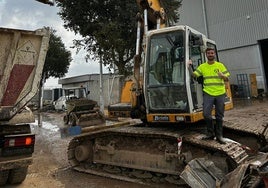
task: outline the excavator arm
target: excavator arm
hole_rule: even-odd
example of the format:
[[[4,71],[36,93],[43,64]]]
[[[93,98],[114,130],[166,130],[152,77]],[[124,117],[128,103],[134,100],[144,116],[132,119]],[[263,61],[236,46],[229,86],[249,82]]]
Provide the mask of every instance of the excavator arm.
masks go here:
[[[142,12],[144,12],[144,16],[146,16],[145,22],[148,22],[150,26],[150,27],[154,28],[157,26],[161,28],[165,27],[166,21],[166,15],[164,9],[161,5],[160,1],[158,0],[136,0],[137,4]]]
[[[129,100],[131,104],[132,108],[131,117],[139,117],[140,115],[139,109],[143,105],[142,92],[142,81],[143,79],[141,75],[141,68],[142,60],[141,56],[146,46],[146,35],[148,30],[157,29],[166,27],[166,15],[164,9],[161,5],[160,0],[136,0],[138,6],[142,14],[138,13],[137,16],[137,31],[136,50],[136,54],[134,57],[134,63],[133,80],[132,78],[133,83],[131,86],[132,88],[130,89],[131,93]]]
[[[108,107],[109,117],[123,117],[130,116],[134,118],[139,118],[146,114],[140,110],[143,109],[144,104],[143,95],[143,75],[141,75],[142,63],[143,59],[142,56],[145,52],[147,32],[150,30],[164,28],[166,27],[167,20],[164,8],[162,6],[160,0],[136,0],[136,2],[140,10],[140,11],[137,15],[137,29],[136,48],[136,52],[134,58],[134,63],[133,74],[132,79],[125,84],[122,94],[120,103],[115,105],[109,105]]]

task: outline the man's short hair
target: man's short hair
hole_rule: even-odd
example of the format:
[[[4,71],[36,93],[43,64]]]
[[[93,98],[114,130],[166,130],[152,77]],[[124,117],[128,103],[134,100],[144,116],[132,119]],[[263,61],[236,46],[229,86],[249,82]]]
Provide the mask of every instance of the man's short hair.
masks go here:
[[[210,47],[206,48],[205,52],[211,51],[211,50],[215,51],[215,49]]]

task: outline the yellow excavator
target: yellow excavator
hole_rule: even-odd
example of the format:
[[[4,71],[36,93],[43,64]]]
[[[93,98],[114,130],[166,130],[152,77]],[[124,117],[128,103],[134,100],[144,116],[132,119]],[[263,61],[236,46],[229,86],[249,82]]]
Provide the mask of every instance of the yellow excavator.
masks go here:
[[[165,12],[158,1],[150,1],[138,0],[137,3],[144,12],[145,18],[139,17],[138,21],[136,51],[134,70],[134,74],[131,81],[126,83],[121,95],[121,103],[109,105],[108,108],[109,116],[114,117],[121,116],[125,117],[130,116],[133,118],[138,118],[148,123],[162,122],[171,123],[176,123],[180,122],[193,123],[203,119],[202,108],[202,83],[192,79],[190,76],[185,63],[190,59],[193,61],[193,68],[195,68],[200,64],[205,61],[205,57],[204,50],[208,47],[216,49],[215,42],[205,37],[204,35],[188,26],[178,26],[168,27],[165,25],[166,21]],[[229,84],[227,84],[227,94],[225,104],[225,110],[233,108],[233,106]],[[143,27],[143,39],[140,31]],[[155,26],[154,28],[149,28],[148,25]]]
[[[235,141],[230,139],[223,145],[215,141],[201,140],[207,130],[202,121],[202,81],[195,80],[191,77],[185,63],[191,58],[194,69],[205,60],[205,51],[207,47],[213,48],[217,51],[215,42],[209,39],[201,33],[186,25],[167,26],[165,11],[159,0],[136,0],[137,4],[143,13],[138,15],[137,37],[133,76],[130,81],[126,82],[122,95],[121,103],[110,105],[108,109],[110,117],[131,117],[143,121],[132,123],[131,125],[88,132],[74,137],[70,142],[68,148],[68,159],[73,169],[78,171],[141,184],[154,184],[158,186],[170,184],[186,187],[216,187],[223,183],[225,187],[236,185],[241,188],[241,183],[247,185],[255,182],[256,177],[249,168],[249,148]],[[227,85],[227,92],[225,106],[226,110],[231,109],[233,105],[229,86]],[[264,162],[267,156],[263,154],[254,159]],[[234,175],[224,176],[235,171]],[[248,164],[242,168],[240,168],[242,164]],[[233,170],[241,170],[243,174]],[[237,177],[233,181],[230,177]],[[247,134],[248,139],[252,138]]]
[[[194,69],[205,60],[205,49],[208,47],[216,49],[216,44],[201,33],[186,25],[167,26],[165,12],[161,5],[159,0],[137,0],[137,4],[144,13],[138,15],[136,53],[134,60],[133,78],[125,84],[122,93],[121,103],[110,105],[108,109],[110,117],[131,117],[142,121],[131,126],[125,126],[93,132],[88,132],[73,138],[70,142],[68,149],[68,159],[74,170],[117,179],[145,184],[173,184],[182,186],[215,187],[220,180],[224,179],[224,175],[234,170],[248,159],[249,155],[246,149],[240,143],[230,140],[224,146],[214,141],[201,140],[205,133],[205,125],[199,121],[203,120],[202,107],[202,81],[192,79],[185,63],[191,58]],[[226,110],[233,108],[230,88],[227,84],[227,92],[225,106]],[[205,172],[208,176],[204,176],[201,171]],[[206,181],[209,176],[211,181]]]

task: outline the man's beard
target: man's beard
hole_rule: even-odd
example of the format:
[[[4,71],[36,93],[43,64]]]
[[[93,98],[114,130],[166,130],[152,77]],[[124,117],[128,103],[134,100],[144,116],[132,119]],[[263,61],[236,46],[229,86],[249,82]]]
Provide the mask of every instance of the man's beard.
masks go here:
[[[209,61],[213,61],[214,59],[214,57],[207,57]]]

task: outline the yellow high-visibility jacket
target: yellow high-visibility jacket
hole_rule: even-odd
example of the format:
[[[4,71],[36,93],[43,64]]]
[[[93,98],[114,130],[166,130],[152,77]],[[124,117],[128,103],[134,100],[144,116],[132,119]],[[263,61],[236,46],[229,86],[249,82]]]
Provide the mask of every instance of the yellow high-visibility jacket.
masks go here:
[[[194,73],[197,77],[202,76],[203,76],[203,91],[210,95],[214,96],[218,96],[226,93],[225,84],[224,85],[224,80],[218,76],[218,71],[222,72],[225,76],[229,77],[231,75],[230,74],[227,69],[224,65],[223,63],[215,61],[213,64],[208,64],[208,62],[205,62],[198,66]]]

